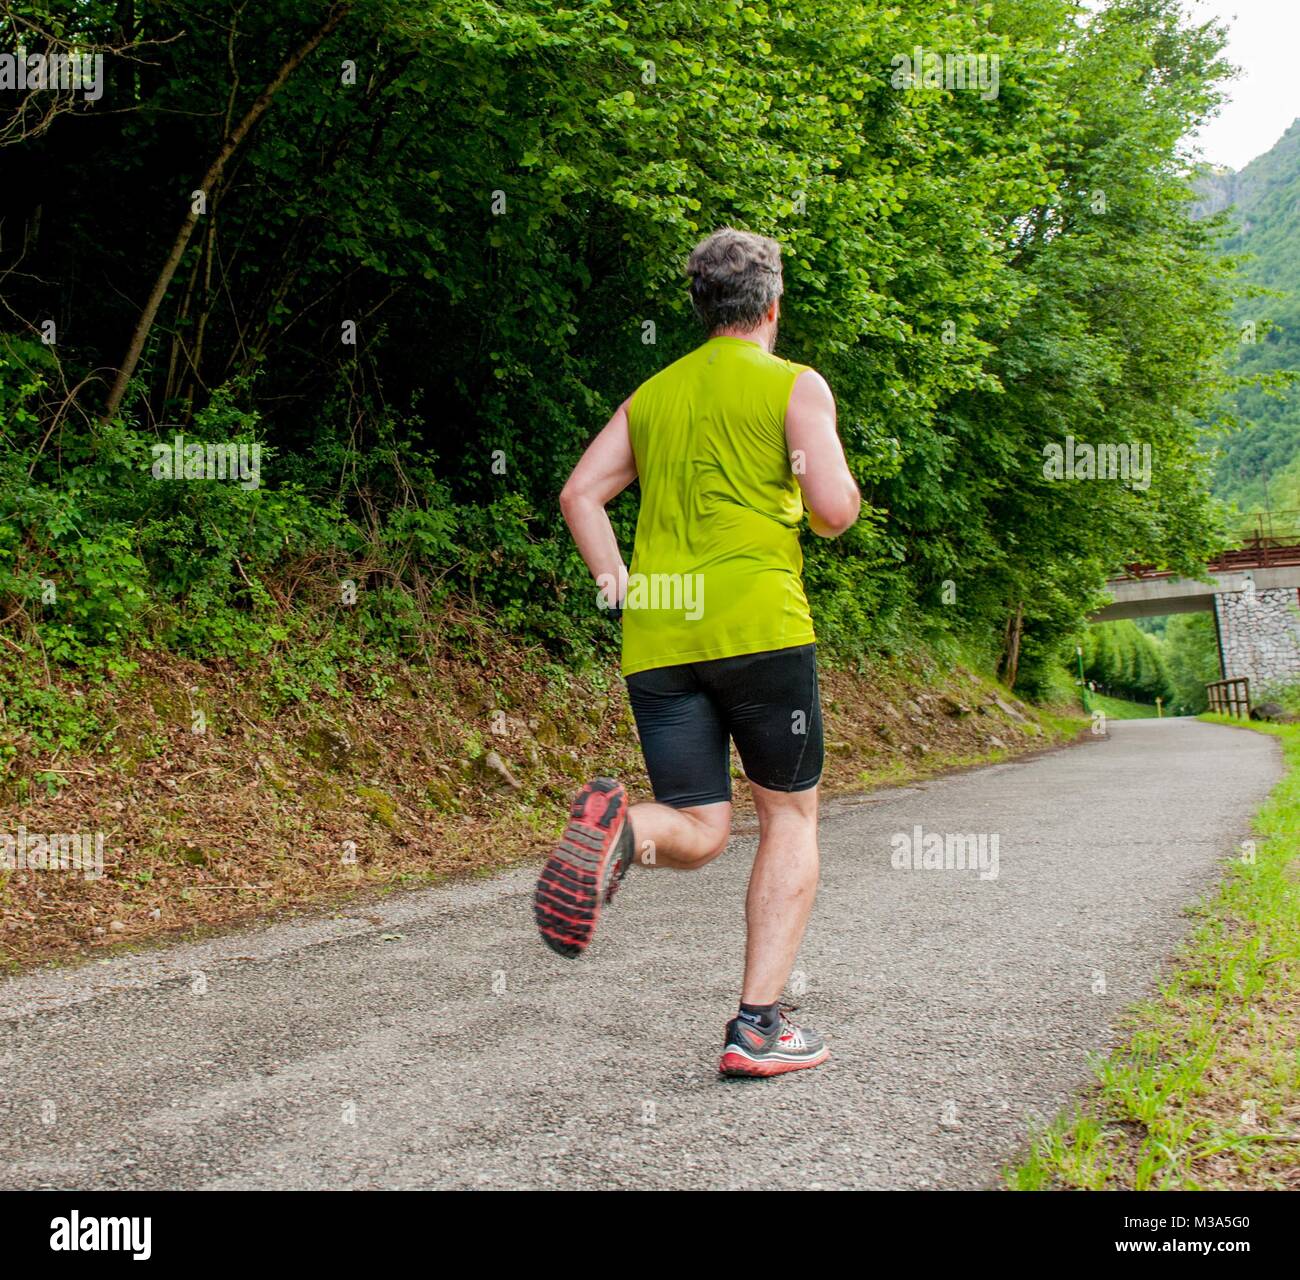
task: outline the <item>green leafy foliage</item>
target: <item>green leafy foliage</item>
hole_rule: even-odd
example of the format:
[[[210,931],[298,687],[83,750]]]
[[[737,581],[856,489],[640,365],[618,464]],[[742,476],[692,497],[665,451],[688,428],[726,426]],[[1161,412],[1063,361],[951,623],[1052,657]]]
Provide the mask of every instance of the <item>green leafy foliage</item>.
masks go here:
[[[1300,296],[1295,292],[1300,270],[1300,123],[1298,119],[1271,149],[1238,172],[1206,170],[1197,181],[1198,213],[1204,217],[1223,215],[1228,223],[1222,250],[1238,264],[1243,284],[1233,313],[1239,329],[1233,370],[1240,380],[1222,406],[1215,440],[1223,446],[1215,470],[1215,491],[1244,511],[1300,510],[1300,394],[1295,381],[1300,375]]]
[[[1071,0],[687,2],[645,4],[365,0],[286,83],[226,170],[165,294],[123,413],[98,422],[103,370],[114,368],[231,114],[246,109],[326,6],[182,0],[140,12],[150,63],[110,66],[103,117],[66,117],[16,148],[29,179],[6,185],[4,199],[24,268],[2,276],[8,316],[53,316],[63,337],[52,350],[7,321],[0,370],[0,615],[18,619],[18,644],[88,668],[130,644],[158,644],[203,660],[280,662],[286,698],[328,687],[330,670],[369,649],[411,653],[463,640],[453,610],[465,599],[553,654],[581,660],[615,643],[559,517],[555,496],[587,441],[639,382],[698,341],[680,270],[692,244],[722,223],[777,235],[786,250],[781,354],[822,368],[836,393],[846,451],[868,501],[861,525],[834,546],[808,541],[807,575],[823,647],[844,658],[953,637],[996,656],[1009,616],[1022,616],[1021,686],[1045,689],[1107,574],[1133,559],[1191,569],[1219,537],[1195,425],[1218,393],[1231,297],[1213,226],[1192,221],[1178,140],[1216,103],[1218,39],[1182,22],[1177,0],[1113,0],[1087,21]],[[193,440],[257,443],[264,451],[261,485],[155,480],[149,448],[179,430]],[[1042,450],[1066,438],[1150,445],[1151,485],[1046,479]],[[999,59],[998,95],[892,83],[896,59],[916,48]],[[636,527],[635,488],[611,513],[625,546]],[[113,27],[111,7],[93,6],[83,21]]]
[[[1213,614],[1206,612],[1175,614],[1147,629],[1130,620],[1096,624],[1087,628],[1081,641],[1085,677],[1104,693],[1151,704],[1158,697],[1163,700],[1167,714],[1198,714],[1207,708],[1206,684],[1221,678]]]
[[[1217,634],[1213,615],[1207,611],[1174,615],[1169,618],[1163,632],[1162,647],[1168,669],[1174,705],[1179,712],[1185,714],[1198,714],[1208,709],[1207,684],[1218,680],[1221,676]]]

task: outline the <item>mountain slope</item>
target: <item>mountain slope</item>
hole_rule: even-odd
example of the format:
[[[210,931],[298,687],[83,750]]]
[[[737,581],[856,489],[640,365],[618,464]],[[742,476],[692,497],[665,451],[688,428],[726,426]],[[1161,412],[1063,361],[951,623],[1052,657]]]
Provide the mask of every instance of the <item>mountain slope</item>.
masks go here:
[[[1198,218],[1234,208],[1238,230],[1224,242],[1224,253],[1250,257],[1242,266],[1242,275],[1250,284],[1281,292],[1285,296],[1245,298],[1238,304],[1237,318],[1241,326],[1253,321],[1258,327],[1257,341],[1243,343],[1237,368],[1244,375],[1300,369],[1300,123],[1297,119],[1271,150],[1239,171],[1207,170],[1195,183],[1200,198],[1192,212]],[[1225,451],[1216,475],[1216,493],[1246,510],[1300,508],[1300,387],[1289,387],[1276,394],[1253,386],[1236,391],[1227,407],[1242,424],[1222,445]]]

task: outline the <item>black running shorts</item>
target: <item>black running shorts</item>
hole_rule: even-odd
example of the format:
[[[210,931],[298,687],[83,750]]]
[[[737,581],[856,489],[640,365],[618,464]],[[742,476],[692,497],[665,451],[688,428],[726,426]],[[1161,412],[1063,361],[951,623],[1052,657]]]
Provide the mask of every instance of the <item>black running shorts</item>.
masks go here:
[[[819,783],[824,753],[815,643],[727,658],[649,669],[625,678],[655,800],[679,809],[731,800],[730,741],[734,740],[746,777],[763,788],[785,792],[804,791]]]

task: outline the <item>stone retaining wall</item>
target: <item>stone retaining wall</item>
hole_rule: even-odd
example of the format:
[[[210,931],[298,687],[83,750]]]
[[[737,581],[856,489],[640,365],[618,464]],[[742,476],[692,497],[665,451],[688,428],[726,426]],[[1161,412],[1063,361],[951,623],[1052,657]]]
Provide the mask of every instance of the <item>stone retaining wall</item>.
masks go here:
[[[1248,677],[1251,682],[1252,702],[1269,686],[1300,681],[1300,592],[1292,588],[1256,589],[1252,580],[1244,591],[1215,594],[1215,607],[1222,646],[1225,678]]]

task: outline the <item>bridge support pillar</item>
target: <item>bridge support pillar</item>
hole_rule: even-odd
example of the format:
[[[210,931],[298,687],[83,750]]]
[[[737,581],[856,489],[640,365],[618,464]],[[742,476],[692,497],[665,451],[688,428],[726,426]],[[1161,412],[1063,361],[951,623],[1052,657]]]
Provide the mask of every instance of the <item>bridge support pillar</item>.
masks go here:
[[[1270,686],[1300,682],[1300,592],[1291,587],[1257,589],[1252,576],[1248,576],[1243,590],[1214,593],[1214,604],[1220,642],[1224,678],[1249,677],[1253,699]]]

